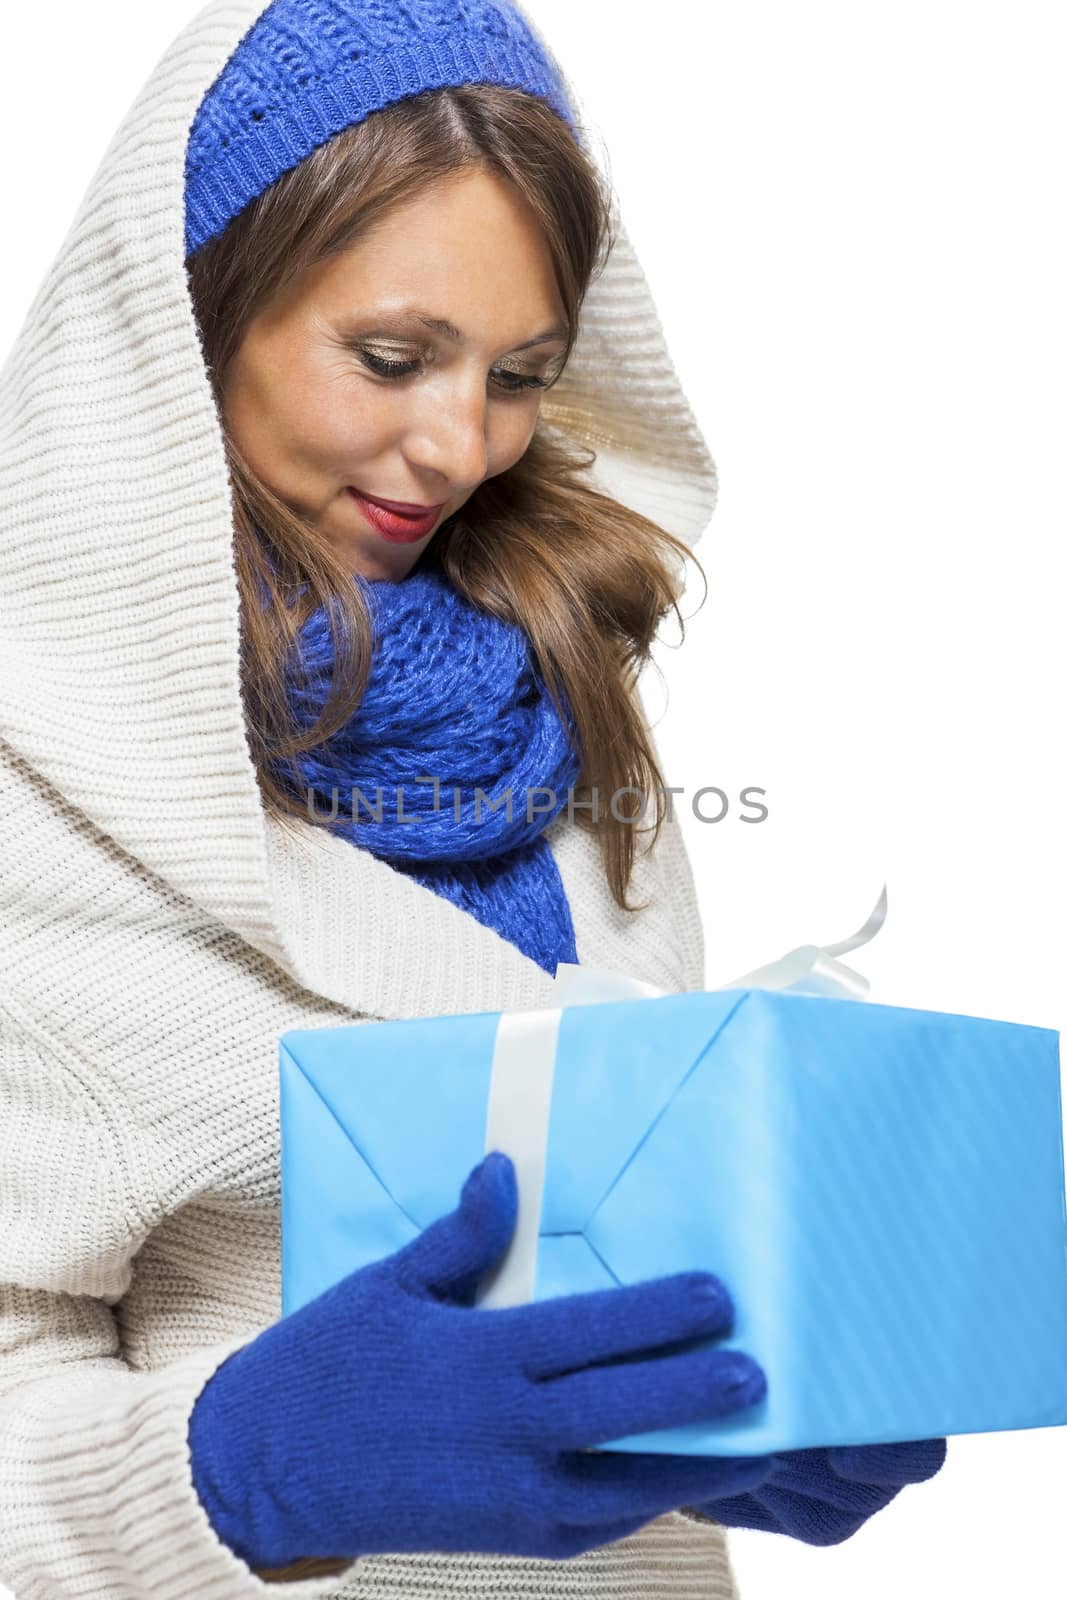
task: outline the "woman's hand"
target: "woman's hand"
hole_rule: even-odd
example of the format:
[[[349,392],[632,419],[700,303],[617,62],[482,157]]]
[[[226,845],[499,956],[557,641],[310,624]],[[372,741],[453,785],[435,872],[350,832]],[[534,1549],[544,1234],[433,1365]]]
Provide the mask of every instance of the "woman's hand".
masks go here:
[[[775,1454],[775,1465],[765,1482],[753,1491],[703,1503],[696,1509],[722,1524],[784,1534],[812,1545],[833,1545],[848,1539],[874,1514],[889,1504],[904,1486],[931,1478],[939,1471],[947,1456],[946,1439],[936,1438],[913,1442],[786,1451]]]
[[[253,1570],[288,1580],[305,1556],[337,1561],[380,1552],[459,1551],[564,1559],[618,1540],[663,1513],[714,1496],[732,1496],[762,1484],[774,1460],[768,1456],[723,1458],[628,1454],[596,1448],[621,1436],[728,1416],[761,1400],[767,1388],[762,1368],[740,1350],[704,1347],[732,1327],[733,1305],[725,1285],[708,1273],[692,1272],[496,1309],[475,1306],[478,1283],[499,1260],[517,1225],[518,1192],[514,1164],[494,1151],[467,1177],[457,1210],[435,1221],[394,1254],[355,1271],[230,1354],[208,1379],[192,1408],[188,1432],[193,1485],[216,1532]]]

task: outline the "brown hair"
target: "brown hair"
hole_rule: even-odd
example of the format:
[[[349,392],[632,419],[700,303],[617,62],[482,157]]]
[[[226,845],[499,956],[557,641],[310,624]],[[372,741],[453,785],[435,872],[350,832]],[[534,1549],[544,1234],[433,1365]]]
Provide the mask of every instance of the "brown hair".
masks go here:
[[[635,851],[634,828],[655,796],[654,846],[665,814],[663,784],[635,687],[661,621],[672,608],[682,627],[680,561],[690,554],[682,541],[582,480],[597,452],[539,421],[527,451],[510,469],[484,482],[437,532],[420,560],[437,565],[471,603],[524,629],[541,676],[559,711],[561,688],[573,715],[582,774],[573,794],[578,825],[599,834],[605,870],[615,900],[624,910]],[[613,244],[611,193],[599,170],[546,102],[516,89],[479,84],[431,91],[392,104],[332,138],[277,181],[189,260],[190,287],[207,365],[218,399],[227,367],[252,319],[297,272],[346,246],[390,208],[449,175],[479,167],[509,181],[534,209],[550,249],[570,331],[566,356],[574,349],[583,299]],[[322,535],[278,499],[250,469],[226,437],[234,505],[235,560],[241,603],[241,681],[251,750],[264,803],[277,815],[317,819],[276,764],[321,744],[350,720],[370,670],[371,626],[359,588]],[[302,625],[321,606],[333,631],[334,667],[329,696],[315,725],[304,732],[295,721],[285,691],[288,664]],[[581,807],[595,798],[599,816]]]

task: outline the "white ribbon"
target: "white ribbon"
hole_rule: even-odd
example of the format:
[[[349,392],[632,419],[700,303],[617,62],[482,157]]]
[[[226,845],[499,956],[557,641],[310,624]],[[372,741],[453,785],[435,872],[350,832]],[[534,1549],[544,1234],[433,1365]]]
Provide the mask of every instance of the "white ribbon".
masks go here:
[[[871,913],[859,930],[848,938],[824,947],[800,946],[773,962],[719,987],[723,989],[742,988],[761,988],[841,998],[866,998],[870,987],[868,979],[835,958],[870,941],[883,925],[887,909],[887,886],[883,885],[880,895]]]
[[[516,1227],[508,1249],[491,1273],[480,1281],[476,1304],[491,1308],[528,1303],[533,1300],[556,1050],[561,1013],[566,1006],[658,997],[672,993],[624,972],[576,963],[559,963],[553,981],[553,1007],[501,1014],[496,1033],[487,1108],[485,1150],[504,1150],[515,1163],[519,1197]],[[758,988],[837,998],[867,999],[869,980],[836,958],[870,941],[885,922],[888,890],[884,884],[873,910],[859,930],[844,940],[821,947],[806,945],[717,988]]]

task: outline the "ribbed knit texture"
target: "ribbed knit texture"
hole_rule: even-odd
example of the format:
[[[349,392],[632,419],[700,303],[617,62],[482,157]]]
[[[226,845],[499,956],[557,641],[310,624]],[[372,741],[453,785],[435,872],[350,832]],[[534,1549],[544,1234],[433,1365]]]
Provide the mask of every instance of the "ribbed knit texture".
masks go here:
[[[0,1044],[0,1281],[0,1578],[22,1600],[98,1595],[114,1600],[222,1600],[270,1592],[217,1540],[192,1490],[185,1429],[200,1386],[226,1355],[280,1316],[280,1209],[277,1042],[281,1032],[360,1021],[360,1014],[310,992],[56,801],[34,771],[9,756],[0,767],[0,853],[2,857]],[[401,1015],[488,1010],[494,986],[517,1007],[544,1002],[543,975],[511,946],[443,900],[342,841],[328,840],[343,862],[367,861],[377,871],[363,881],[319,870],[319,841],[271,826],[272,860],[288,904],[303,905],[322,967],[346,973],[352,992],[399,983]],[[496,1557],[379,1555],[357,1563],[346,1577],[293,1586],[296,1595],[429,1600],[431,1596],[579,1600],[732,1600],[731,1580],[720,1531],[671,1513],[625,1540],[562,1564]],[[626,919],[606,892],[595,843],[560,819],[549,831],[574,913],[581,959],[631,971],[671,991],[703,984],[700,920],[678,824],[670,825],[635,877],[634,898],[654,897],[647,911]],[[404,1005],[404,971],[421,975]]]
[[[190,254],[221,230],[248,202],[335,133],[393,102],[429,89],[484,81],[520,89],[546,100],[569,125],[574,122],[557,68],[519,10],[491,0],[273,0],[231,57],[197,113],[188,145],[186,247]]]
[[[201,1385],[226,1355],[280,1315],[277,1042],[282,1031],[368,1019],[526,1008],[548,1000],[546,973],[496,932],[368,852],[308,824],[284,826],[263,813],[246,736],[240,692],[238,607],[225,455],[187,293],[184,263],[184,143],[202,96],[261,9],[260,0],[213,0],[169,50],[116,135],[0,378],[0,1281],[0,1576],[21,1600],[228,1600],[274,1593],[216,1539],[193,1491],[185,1439],[189,1413]],[[665,350],[648,287],[620,222],[616,247],[587,299],[579,348],[542,409],[547,423],[602,442],[592,481],[686,539],[699,536],[715,502],[714,467]],[[295,1596],[608,1600],[728,1600],[733,1592],[721,1529],[671,1513],[624,1540],[563,1564],[479,1557],[386,1555],[288,1589]],[[669,991],[703,985],[703,931],[679,825],[665,827],[653,856],[641,856],[629,898],[648,909],[624,914],[608,892],[596,840],[561,815],[546,831],[570,904],[581,961],[626,969]]]
[[[581,772],[573,721],[563,724],[538,670],[524,630],[473,605],[453,587],[442,570],[428,564],[399,581],[355,579],[372,620],[373,646],[369,680],[354,716],[324,744],[284,765],[294,792],[339,835],[367,849],[490,926],[553,976],[559,961],[576,961],[571,913],[544,830],[565,806]],[[333,678],[334,640],[328,616],[320,606],[304,624],[288,682],[290,703],[301,727],[309,728],[322,710]]]

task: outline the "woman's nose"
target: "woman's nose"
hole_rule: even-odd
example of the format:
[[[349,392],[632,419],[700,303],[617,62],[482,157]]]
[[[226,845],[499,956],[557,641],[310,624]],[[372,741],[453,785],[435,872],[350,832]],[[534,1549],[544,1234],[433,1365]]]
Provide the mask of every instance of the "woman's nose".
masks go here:
[[[487,410],[484,377],[476,394],[473,386],[449,386],[448,392],[425,397],[426,402],[415,426],[409,432],[407,454],[413,465],[435,473],[448,481],[451,495],[472,490],[483,481],[488,471]]]

